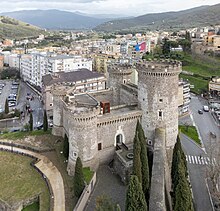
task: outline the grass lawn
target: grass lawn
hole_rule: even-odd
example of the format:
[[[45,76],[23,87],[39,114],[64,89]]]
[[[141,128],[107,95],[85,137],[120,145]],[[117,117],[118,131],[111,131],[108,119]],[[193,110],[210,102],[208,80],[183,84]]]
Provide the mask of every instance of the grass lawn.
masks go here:
[[[16,132],[11,132],[3,134],[0,135],[0,139],[10,139],[14,140],[18,139],[22,139],[28,136],[35,136],[39,135],[50,134],[51,132],[51,130],[49,130],[45,132],[42,130],[33,130],[35,131],[21,132],[22,131]]]
[[[49,209],[50,204],[49,199],[49,192],[46,184],[39,173],[30,165],[32,159],[24,156],[18,155],[8,152],[0,151],[0,176],[1,180],[0,185],[0,198],[10,204],[17,203],[23,200],[34,197],[40,194],[40,210],[44,211]]]
[[[39,202],[34,202],[33,204],[29,205],[26,207],[21,210],[23,211],[39,211],[40,207],[39,209]]]
[[[208,91],[208,80],[205,80],[201,78],[196,77],[189,75],[180,74],[180,78],[187,79],[189,81],[190,85],[194,85],[194,88],[191,88],[191,91],[197,94],[201,94],[204,91]]]
[[[219,59],[211,58],[213,57],[203,56],[197,55],[193,56],[189,54],[184,54],[183,65],[183,70],[184,70],[197,74],[208,77],[211,76],[220,76],[219,65],[220,67],[220,61]]]
[[[179,130],[186,135],[192,139],[198,144],[201,146],[201,142],[199,138],[198,133],[195,126],[191,126],[179,125]]]
[[[87,167],[84,167],[83,169],[83,173],[86,183],[89,184],[94,174],[94,172],[89,169],[91,168]]]

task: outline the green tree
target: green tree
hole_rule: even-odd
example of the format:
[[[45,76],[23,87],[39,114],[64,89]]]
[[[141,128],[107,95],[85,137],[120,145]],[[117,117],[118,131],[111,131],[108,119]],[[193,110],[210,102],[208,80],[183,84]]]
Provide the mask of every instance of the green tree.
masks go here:
[[[5,114],[8,114],[9,112],[8,100],[6,98],[5,105]]]
[[[45,132],[48,130],[48,122],[46,110],[44,110],[44,115],[43,128]]]
[[[65,134],[63,146],[63,154],[66,159],[68,159],[69,155],[69,141],[67,135]]]
[[[138,136],[140,143],[141,150],[140,155],[141,164],[142,182],[142,188],[144,193],[146,197],[147,198],[149,190],[149,169],[148,160],[145,137],[144,132],[142,126],[138,120],[137,124],[137,128]]]
[[[164,38],[164,42],[162,46],[162,52],[165,56],[166,55],[170,54],[170,43],[168,42],[168,38]]]
[[[102,195],[96,198],[96,206],[95,211],[119,211],[121,210],[119,205],[114,203],[113,201],[112,203],[112,199],[105,195]]]
[[[137,176],[139,180],[140,183],[142,183],[142,176],[141,165],[141,161],[140,157],[141,149],[139,138],[137,132],[137,130],[134,138],[134,147],[133,151],[134,155],[133,160],[133,174]]]
[[[188,175],[187,168],[187,164],[185,154],[182,149],[180,139],[178,134],[176,143],[174,147],[172,160],[171,175],[172,181],[174,181],[174,178],[178,163],[179,162],[177,156],[178,151],[180,154],[181,159],[184,165],[184,170],[186,178]]]
[[[126,201],[125,210],[128,211],[146,211],[147,209],[147,204],[145,200],[145,198],[140,182],[138,181],[138,177],[134,175],[131,175],[128,188],[126,197]]]
[[[75,167],[74,182],[74,190],[75,196],[79,198],[81,194],[82,193],[85,186],[83,171],[81,159],[78,156],[77,158]]]
[[[32,113],[30,113],[30,117],[29,121],[30,131],[33,131],[33,117]]]
[[[189,185],[189,183],[185,175],[185,171],[183,162],[182,161],[180,152],[178,152],[177,154],[178,162],[179,160],[177,167],[174,179],[174,210],[177,211],[183,211],[187,210],[188,211],[192,211],[193,209],[193,205],[192,194]]]

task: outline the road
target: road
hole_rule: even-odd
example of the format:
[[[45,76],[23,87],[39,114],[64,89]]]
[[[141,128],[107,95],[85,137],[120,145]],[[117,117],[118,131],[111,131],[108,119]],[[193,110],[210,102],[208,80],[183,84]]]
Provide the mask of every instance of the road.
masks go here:
[[[207,165],[212,165],[212,163],[210,163],[211,159],[208,160],[207,156],[202,149],[195,144],[194,141],[191,140],[186,136],[182,134],[180,137],[181,139],[182,146],[187,158],[187,163],[189,172],[190,182],[192,187],[193,195],[194,199],[195,209],[199,211],[211,211],[212,209],[211,203],[208,190],[206,184],[205,177],[206,179],[206,173]],[[206,161],[205,163],[204,161],[204,157]]]
[[[43,106],[40,100],[38,95],[28,86],[23,82],[21,82],[21,85],[19,101],[18,105],[20,105],[20,109],[24,110],[24,111],[27,115],[26,123],[27,122],[29,121],[29,115],[27,111],[26,113],[25,105],[28,104],[29,104],[31,109],[33,110],[32,115],[33,113],[33,126],[36,127],[43,124]],[[27,100],[27,93],[30,93],[30,96],[34,96],[34,99],[32,100]]]
[[[198,129],[203,143],[206,150],[207,152],[208,150],[210,154],[210,149],[213,142],[216,142],[220,147],[220,129],[212,116],[210,112],[203,112],[203,114],[199,114],[197,110],[202,109],[203,105],[208,105],[205,103],[207,102],[202,99],[195,96],[192,96],[190,106],[190,108],[194,122]],[[213,132],[216,136],[216,138],[214,138],[210,136],[210,132]]]
[[[206,179],[207,175],[207,172],[211,165],[217,165],[218,160],[217,155],[219,152],[219,146],[220,130],[211,114],[208,112],[203,112],[203,114],[199,114],[198,110],[203,108],[203,105],[207,105],[207,102],[205,100],[194,95],[192,95],[190,106],[190,116],[182,118],[179,122],[186,122],[190,125],[192,124],[196,126],[199,132],[200,137],[203,145],[202,148],[197,145],[190,139],[184,135],[181,135],[181,142],[186,155],[187,162],[188,166],[190,180],[192,187],[195,205],[196,210],[201,211],[209,211],[213,210],[210,198],[209,191],[207,187]],[[216,135],[216,138],[210,136],[210,131]],[[213,149],[213,144],[215,145]]]
[[[17,106],[15,107],[21,111],[23,111],[25,116],[21,120],[17,120],[0,122],[0,126],[1,130],[5,128],[9,129],[10,130],[19,129],[23,128],[24,125],[29,122],[30,115],[26,110],[26,104],[30,104],[30,107],[33,111],[33,125],[36,129],[36,127],[43,124],[43,106],[37,94],[28,86],[23,82],[20,82],[20,90],[18,94]],[[0,108],[4,108],[6,99],[11,92],[11,81],[8,81],[4,80],[5,86],[2,91],[2,93],[0,96]],[[31,101],[26,99],[27,97],[27,93],[30,93],[31,96],[34,96],[34,99]]]

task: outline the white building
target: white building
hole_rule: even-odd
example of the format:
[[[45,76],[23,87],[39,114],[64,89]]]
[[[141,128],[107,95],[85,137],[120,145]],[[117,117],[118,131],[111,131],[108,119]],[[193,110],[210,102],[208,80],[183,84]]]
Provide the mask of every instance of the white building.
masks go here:
[[[62,71],[67,72],[75,70],[82,68],[85,68],[91,71],[92,71],[92,60],[83,58],[80,56],[74,56],[62,55],[58,55],[56,56],[48,57],[49,68],[49,72],[53,73],[54,72],[60,72]]]
[[[9,55],[8,56],[8,63],[9,67],[18,68],[18,70],[20,65],[19,62],[20,64],[20,59],[18,54],[11,54]]]
[[[42,86],[42,76],[43,76],[49,73],[60,72],[68,72],[76,70],[83,68],[85,68],[91,71],[92,71],[92,60],[81,58],[83,57],[72,57],[65,55],[48,56],[46,53],[30,53],[32,54],[27,54],[21,55],[20,62],[21,75],[24,80],[29,82],[37,86]]]

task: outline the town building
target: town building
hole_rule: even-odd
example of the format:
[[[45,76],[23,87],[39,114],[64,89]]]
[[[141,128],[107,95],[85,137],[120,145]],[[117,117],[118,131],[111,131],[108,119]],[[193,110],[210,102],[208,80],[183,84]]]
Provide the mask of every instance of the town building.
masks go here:
[[[78,69],[77,71],[67,72],[60,72],[56,73],[48,74],[42,77],[42,94],[43,98],[44,108],[47,112],[48,116],[52,116],[53,110],[53,96],[51,92],[51,91],[54,86],[58,87],[62,87],[71,88],[71,91],[72,95],[80,94],[85,93],[90,93],[100,91],[106,89],[106,79],[104,75],[96,72],[93,72],[87,69]]]
[[[209,83],[209,90],[210,94],[214,97],[216,97],[220,99],[220,77],[214,77]]]
[[[62,55],[57,55],[49,54],[45,52],[40,52],[42,53],[36,52],[37,53],[32,52],[34,53],[20,55],[20,64],[21,76],[24,80],[36,86],[42,87],[42,76],[51,73],[66,72],[75,71],[81,68],[84,68],[89,70],[92,71],[92,60],[90,59],[86,59],[79,56],[71,57],[72,56]]]

